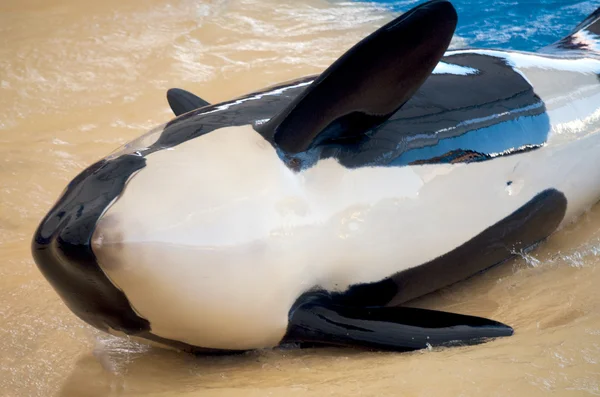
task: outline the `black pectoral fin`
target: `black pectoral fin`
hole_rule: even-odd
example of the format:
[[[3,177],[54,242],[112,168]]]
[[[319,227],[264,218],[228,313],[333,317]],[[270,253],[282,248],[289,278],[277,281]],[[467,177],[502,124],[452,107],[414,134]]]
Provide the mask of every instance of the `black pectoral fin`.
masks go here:
[[[276,144],[287,153],[300,153],[323,142],[351,141],[388,119],[407,101],[425,81],[438,63],[449,45],[457,23],[457,14],[451,3],[445,0],[432,0],[410,10],[362,40],[343,55],[325,71],[301,94],[286,108],[267,122],[257,127],[266,136],[272,136]]]
[[[498,322],[483,318],[431,310],[403,307],[387,307],[367,308],[351,307],[325,303],[321,301],[311,301],[297,306],[290,314],[289,328],[283,342],[308,343],[315,343],[398,351],[407,351],[439,346],[449,346],[481,343],[491,338],[513,335],[513,328]]]
[[[209,105],[209,102],[204,100],[192,93],[188,91],[182,89],[176,88],[172,88],[167,91],[167,99],[170,106],[175,115],[177,116],[202,107]]]

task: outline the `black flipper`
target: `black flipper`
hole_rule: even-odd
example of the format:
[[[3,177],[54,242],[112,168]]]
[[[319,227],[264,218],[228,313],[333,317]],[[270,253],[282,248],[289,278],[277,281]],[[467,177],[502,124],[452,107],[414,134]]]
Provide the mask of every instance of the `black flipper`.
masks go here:
[[[172,88],[167,91],[167,99],[172,110],[176,116],[180,115],[199,108],[209,105],[209,103],[192,93],[188,91],[182,89],[176,88]]]
[[[596,49],[600,43],[600,8],[598,8],[573,29],[567,36],[556,42],[540,49],[539,52],[546,53],[554,53],[569,50],[581,50],[594,52],[598,52]]]
[[[513,334],[513,328],[498,322],[483,318],[431,310],[403,307],[383,307],[369,308],[353,307],[337,304],[327,299],[309,297],[301,298],[301,302],[290,312],[289,325],[283,343],[310,343],[370,348],[380,350],[407,351],[439,346],[451,346],[482,343],[491,338],[509,336]]]
[[[457,23],[457,14],[451,3],[445,0],[433,0],[415,7],[362,40],[348,51],[319,76],[314,82],[285,109],[266,123],[256,127],[266,136],[272,136],[278,147],[290,154],[302,152],[323,142],[342,142],[355,140],[374,127],[385,121],[407,101],[425,81],[438,63],[449,45]]]

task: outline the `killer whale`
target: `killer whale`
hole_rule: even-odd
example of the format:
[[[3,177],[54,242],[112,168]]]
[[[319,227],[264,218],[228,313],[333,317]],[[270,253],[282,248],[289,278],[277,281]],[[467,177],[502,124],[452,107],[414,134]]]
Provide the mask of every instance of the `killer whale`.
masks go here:
[[[450,2],[435,0],[412,9],[358,43],[321,75],[307,77],[214,105],[182,90],[169,91],[168,98],[176,117],[87,168],[71,182],[38,227],[31,247],[37,266],[73,312],[88,323],[107,332],[128,334],[186,350],[210,353],[240,351],[292,342],[355,346],[402,351],[458,343],[472,343],[513,333],[510,327],[488,319],[396,306],[480,272],[539,242],[600,199],[597,126],[600,62],[596,49],[597,11],[567,37],[537,53],[471,49],[446,51],[458,19]]]

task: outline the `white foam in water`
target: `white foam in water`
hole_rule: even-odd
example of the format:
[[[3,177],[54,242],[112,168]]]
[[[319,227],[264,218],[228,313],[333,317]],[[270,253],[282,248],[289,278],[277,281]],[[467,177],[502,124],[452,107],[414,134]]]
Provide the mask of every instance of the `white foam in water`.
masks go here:
[[[542,262],[533,256],[528,252],[531,250],[518,250],[520,251],[511,250],[511,254],[519,256],[525,261],[528,266],[533,267],[539,267]]]

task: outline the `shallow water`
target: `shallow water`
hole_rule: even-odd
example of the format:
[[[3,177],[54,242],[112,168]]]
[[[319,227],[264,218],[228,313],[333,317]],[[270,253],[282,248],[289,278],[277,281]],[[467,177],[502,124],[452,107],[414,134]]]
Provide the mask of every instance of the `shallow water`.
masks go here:
[[[289,3],[267,0],[165,1],[161,0],[86,2],[71,0],[3,0],[0,9],[0,396],[165,396],[394,395],[533,396],[554,393],[561,395],[600,395],[600,206],[529,254],[415,303],[414,305],[490,317],[515,326],[516,335],[482,345],[399,354],[356,351],[348,349],[269,350],[228,357],[198,357],[144,346],[97,332],[78,320],[63,304],[36,268],[28,250],[34,228],[68,182],[83,168],[153,126],[172,118],[165,99],[165,90],[176,85],[193,91],[213,103],[269,85],[322,70],[348,47],[393,17],[387,9],[370,4],[305,0]]]

